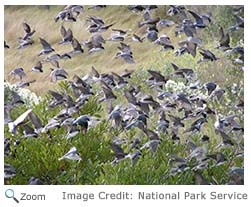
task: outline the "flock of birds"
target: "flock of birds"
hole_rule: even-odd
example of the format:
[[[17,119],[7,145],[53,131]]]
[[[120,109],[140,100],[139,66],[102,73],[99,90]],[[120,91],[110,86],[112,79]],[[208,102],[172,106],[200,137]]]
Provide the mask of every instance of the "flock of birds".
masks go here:
[[[92,73],[82,77],[75,75],[70,80],[67,71],[60,66],[61,59],[71,59],[77,54],[81,54],[87,49],[89,53],[104,51],[106,41],[112,41],[119,42],[116,58],[120,58],[128,64],[135,64],[133,53],[129,44],[125,42],[125,36],[133,31],[114,28],[114,23],[106,24],[104,20],[97,16],[89,16],[86,20],[89,24],[87,29],[91,34],[90,40],[81,43],[74,36],[72,30],[61,25],[60,31],[62,38],[59,44],[72,44],[72,51],[64,54],[58,54],[48,40],[39,37],[42,49],[37,55],[45,58],[37,62],[31,70],[34,72],[43,73],[43,64],[50,62],[55,68],[51,71],[50,77],[51,81],[65,80],[71,87],[72,95],[67,93],[49,90],[51,98],[47,108],[61,108],[60,112],[45,123],[30,109],[26,111],[13,121],[10,114],[13,108],[24,103],[21,97],[13,90],[10,100],[4,106],[4,121],[13,137],[22,128],[24,138],[33,137],[38,138],[42,132],[53,138],[53,131],[63,127],[66,132],[65,138],[71,139],[79,134],[86,134],[90,128],[94,127],[104,120],[110,123],[110,130],[117,130],[122,137],[114,135],[110,145],[114,155],[113,166],[130,158],[132,167],[142,158],[142,154],[149,148],[155,155],[163,138],[170,139],[177,143],[182,142],[181,137],[186,137],[187,157],[180,157],[176,155],[171,155],[169,172],[167,176],[172,176],[190,169],[194,172],[197,184],[218,184],[217,180],[213,179],[209,182],[203,177],[201,172],[209,167],[209,162],[214,161],[214,166],[219,166],[226,162],[233,168],[228,172],[229,178],[228,184],[244,184],[244,168],[232,166],[233,161],[224,155],[221,148],[230,147],[235,158],[243,158],[244,154],[243,144],[243,135],[244,129],[237,114],[220,116],[216,110],[209,107],[211,102],[220,102],[224,97],[226,91],[214,82],[201,83],[195,71],[172,63],[173,73],[167,76],[163,75],[161,71],[147,70],[149,77],[137,85],[131,81],[135,71],[127,70],[120,74],[113,72],[100,74],[95,67],[92,67]],[[146,34],[141,37],[133,33],[130,40],[140,43],[147,41],[160,45],[161,50],[174,50],[174,55],[181,56],[187,53],[196,58],[198,49],[201,56],[198,62],[216,61],[220,59],[211,51],[202,47],[202,39],[196,36],[198,32],[209,26],[212,20],[209,14],[199,14],[182,6],[172,5],[166,11],[167,16],[177,17],[177,23],[171,20],[152,17],[152,10],[158,9],[158,6],[149,6],[136,5],[127,7],[131,11],[142,15],[142,21],[138,23],[138,27],[145,27]],[[233,12],[236,18],[236,24],[227,29],[220,27],[220,38],[217,48],[227,55],[235,54],[234,64],[242,67],[244,63],[244,47],[238,46],[230,47],[231,32],[244,29],[244,19],[237,14],[243,12],[243,6],[233,8]],[[76,22],[78,18],[85,10],[83,6],[77,5],[66,6],[66,7],[55,16],[55,22],[63,21]],[[105,102],[106,110],[101,118],[79,113],[91,97],[96,97],[99,104]],[[211,117],[215,120],[214,124],[215,134],[221,137],[221,141],[213,153],[208,153],[206,145],[214,138],[208,136],[203,129]],[[169,27],[176,24],[175,36],[180,36],[183,32],[187,38],[179,42],[179,48],[175,48],[170,38],[166,35],[158,35],[159,27]],[[37,32],[25,21],[23,25],[25,33],[23,37],[18,38],[19,44],[18,49],[26,48],[35,43],[32,37]],[[193,93],[186,91],[173,92],[166,89],[166,85],[169,80],[182,81]],[[28,86],[36,80],[26,82],[22,79],[27,75],[22,67],[14,69],[11,73],[20,82],[16,83],[20,87]],[[59,159],[81,160],[81,156],[74,146],[69,151]],[[138,133],[131,141],[123,138],[123,132],[133,129],[138,128]],[[5,164],[5,178],[15,177],[15,170],[12,165]],[[233,107],[236,111],[243,112],[244,106],[244,101],[240,99],[238,103],[233,103]],[[6,156],[9,155],[11,139],[6,137],[4,151]],[[201,145],[196,144],[191,138],[195,134],[201,135]],[[108,39],[103,38],[102,33],[110,30],[114,31]],[[120,104],[115,104],[118,98],[118,92],[123,93],[123,99]],[[87,9],[105,9],[105,5],[95,5]],[[39,178],[32,178],[32,184],[36,184],[35,180],[40,184]],[[189,164],[192,158],[196,160],[192,168]],[[3,46],[7,49],[12,49],[5,41]],[[150,92],[146,93],[142,88],[142,83]],[[201,90],[206,92],[206,98],[200,95]],[[147,137],[147,141],[143,141],[142,137]],[[14,144],[18,144],[19,140]]]

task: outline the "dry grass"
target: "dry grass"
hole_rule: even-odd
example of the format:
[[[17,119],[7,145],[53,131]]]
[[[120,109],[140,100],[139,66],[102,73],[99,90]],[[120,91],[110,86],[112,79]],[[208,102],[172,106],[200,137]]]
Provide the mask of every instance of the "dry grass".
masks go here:
[[[16,80],[9,75],[10,71],[18,67],[23,67],[27,75],[26,80],[35,80],[37,81],[28,88],[40,95],[45,93],[49,89],[54,88],[56,84],[50,83],[49,78],[51,64],[48,63],[43,65],[44,73],[40,74],[29,71],[37,62],[46,56],[38,57],[37,55],[42,48],[39,42],[39,37],[45,38],[48,42],[52,44],[58,54],[71,51],[71,45],[59,45],[58,43],[61,39],[60,32],[61,22],[54,23],[54,16],[61,10],[62,6],[51,6],[50,11],[37,6],[25,6],[21,7],[15,6],[5,7],[5,18],[4,23],[5,29],[4,33],[6,42],[10,45],[11,49],[5,50],[5,79],[13,84]],[[201,79],[206,81],[218,76],[219,82],[226,80],[222,75],[227,70],[215,68],[213,63],[208,66],[203,66],[202,72],[196,64],[198,57],[195,59],[188,55],[182,57],[174,57],[173,51],[164,52],[160,52],[160,47],[147,41],[141,43],[130,42],[136,63],[131,65],[124,62],[123,60],[114,58],[117,52],[118,42],[106,42],[104,51],[92,54],[86,53],[74,56],[71,60],[64,60],[60,61],[60,66],[66,69],[71,78],[74,74],[83,75],[89,72],[92,66],[95,66],[99,72],[106,72],[113,71],[118,73],[125,69],[134,69],[141,68],[146,69],[150,67],[156,67],[156,69],[160,69],[162,65],[170,64],[172,61],[184,67],[198,68],[198,73],[202,76]],[[129,11],[126,6],[110,6],[99,11],[93,10],[87,10],[81,15],[76,23],[64,23],[65,28],[71,28],[75,37],[81,42],[88,39],[91,35],[86,30],[88,25],[85,20],[90,15],[99,16],[104,19],[106,24],[115,23],[114,28],[125,29],[130,29],[133,31],[126,39],[125,43],[129,43],[129,39],[131,34],[135,33],[141,36],[144,34],[146,27],[138,28],[138,22],[142,20],[142,16]],[[18,43],[17,38],[25,35],[21,24],[25,19],[36,31],[33,38],[36,43],[27,48],[18,50]],[[164,33],[170,37],[176,49],[177,48],[177,42],[184,38],[182,37],[174,37],[175,26],[160,30],[160,35]],[[166,8],[163,6],[158,14],[154,10],[153,15],[162,15]],[[231,62],[225,59],[222,59],[224,66],[231,66]],[[102,34],[106,39],[113,31],[109,30]],[[207,67],[211,68],[208,71]]]

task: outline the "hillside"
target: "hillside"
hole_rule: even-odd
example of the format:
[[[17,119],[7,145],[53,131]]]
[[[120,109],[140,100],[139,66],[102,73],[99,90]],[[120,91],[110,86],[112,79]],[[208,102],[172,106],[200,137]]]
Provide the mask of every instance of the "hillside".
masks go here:
[[[124,42],[130,44],[136,64],[127,64],[123,60],[114,58],[118,50],[119,42],[114,42],[108,41],[104,44],[105,50],[98,53],[88,54],[86,47],[84,54],[75,55],[72,59],[60,61],[60,67],[64,68],[70,75],[71,78],[74,74],[84,75],[90,72],[92,66],[95,66],[99,72],[120,72],[127,68],[135,70],[152,68],[160,71],[163,66],[172,70],[170,63],[173,62],[182,67],[192,68],[198,73],[199,77],[203,82],[214,81],[219,84],[231,82],[234,77],[232,72],[236,71],[233,67],[230,60],[223,55],[220,51],[214,49],[217,45],[219,37],[219,26],[223,26],[226,28],[235,23],[234,17],[228,14],[232,7],[223,8],[210,6],[186,7],[202,13],[213,13],[212,22],[204,33],[198,31],[198,36],[203,38],[202,48],[211,49],[220,59],[217,64],[213,62],[211,63],[198,66],[196,62],[200,58],[199,51],[194,59],[190,54],[183,55],[182,58],[173,54],[174,50],[168,51],[160,51],[160,46],[148,41],[145,39],[143,43],[131,42],[130,39],[134,33],[142,37],[146,32],[147,26],[139,28],[137,23],[143,20],[142,16],[142,12],[133,12],[128,10],[127,6],[111,6],[98,10],[90,10],[86,5],[84,13],[79,15],[77,22],[64,22],[64,27],[72,29],[74,35],[80,43],[89,39],[91,35],[86,29],[89,25],[86,21],[87,16],[98,16],[104,19],[106,24],[115,23],[112,28],[119,29],[130,29],[129,33],[126,37]],[[11,83],[19,82],[9,75],[10,71],[18,67],[23,67],[27,75],[25,80],[37,80],[28,88],[39,95],[43,94],[49,89],[55,87],[55,84],[49,81],[49,75],[51,71],[52,64],[43,64],[44,73],[35,73],[30,71],[37,61],[44,59],[46,55],[38,57],[37,55],[42,48],[39,42],[39,37],[46,39],[55,49],[57,53],[61,54],[72,50],[71,44],[63,45],[58,44],[61,39],[60,30],[63,21],[54,22],[54,17],[62,10],[62,6],[50,6],[50,10],[37,6],[19,6],[11,7],[5,6],[4,34],[5,39],[10,46],[10,49],[5,50],[5,79]],[[24,35],[22,24],[25,20],[36,31],[33,37],[35,44],[23,49],[16,49],[18,46],[17,38]],[[176,29],[176,25],[168,27],[158,27],[159,31],[159,35],[166,34],[170,39],[176,50],[179,47],[178,42],[186,38],[184,33],[177,37],[174,34]],[[159,16],[165,18],[178,22],[177,17],[166,17],[166,11],[169,6],[162,6],[156,10],[151,11],[151,15],[155,17]],[[107,39],[114,32],[109,29],[101,34]],[[225,15],[231,16],[230,21],[226,21]],[[237,30],[233,36],[239,33]],[[119,18],[116,16],[119,12]],[[223,16],[218,18],[219,14]],[[226,82],[226,75],[228,77]]]

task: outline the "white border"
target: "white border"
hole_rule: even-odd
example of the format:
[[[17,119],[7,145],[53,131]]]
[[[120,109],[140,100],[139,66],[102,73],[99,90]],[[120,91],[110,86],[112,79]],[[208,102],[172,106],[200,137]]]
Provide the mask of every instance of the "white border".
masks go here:
[[[61,193],[64,189],[68,192],[91,192],[96,193],[100,191],[112,192],[127,191],[131,192],[135,194],[139,191],[175,192],[180,191],[181,193],[185,191],[196,192],[206,192],[215,191],[223,193],[236,191],[237,192],[251,192],[250,186],[251,164],[250,160],[251,154],[251,132],[250,134],[251,118],[250,109],[251,104],[250,87],[249,83],[251,75],[251,63],[247,57],[251,57],[250,49],[251,45],[250,23],[251,19],[251,7],[250,0],[243,1],[229,0],[212,0],[208,1],[196,0],[187,1],[181,0],[168,0],[170,1],[162,0],[155,1],[149,0],[139,0],[135,1],[131,0],[122,0],[118,1],[112,0],[96,1],[98,0],[86,1],[75,1],[55,0],[52,5],[77,4],[93,5],[98,4],[116,5],[143,4],[149,4],[170,5],[174,4],[189,5],[245,5],[245,36],[245,75],[244,79],[245,89],[245,137],[245,186],[185,186],[181,185],[173,186],[120,186],[117,185],[113,186],[63,186],[65,185],[57,186],[4,186],[4,180],[1,178],[0,197],[0,205],[4,207],[11,206],[23,206],[27,207],[36,205],[37,206],[53,205],[68,206],[72,204],[75,206],[91,206],[106,205],[111,207],[114,206],[127,206],[131,204],[135,205],[153,205],[164,206],[168,205],[183,206],[196,206],[218,204],[227,206],[238,205],[247,206],[247,201],[230,200],[214,201],[211,200],[203,201],[182,200],[178,201],[174,200],[166,201],[141,201],[137,200],[125,201],[107,201],[97,200],[85,202],[81,201],[62,201],[61,198],[62,197]],[[15,190],[16,194],[23,192],[32,193],[45,193],[47,196],[47,201],[37,201],[21,202],[17,204],[11,199],[7,199],[4,195],[5,189],[11,188]],[[2,32],[0,33],[2,43],[4,40],[4,5],[32,5],[36,4],[41,5],[51,4],[51,1],[36,1],[36,2],[29,0],[10,0],[1,2],[1,24]],[[3,141],[3,127],[1,127],[1,151],[2,155],[0,161],[2,168],[0,172],[0,177],[3,178],[3,169],[4,163],[3,148],[4,150]],[[1,55],[2,66],[4,66],[4,49],[2,46]],[[1,69],[1,84],[3,87],[4,76],[4,68]],[[3,107],[1,107],[1,122],[3,123]],[[4,97],[2,86],[1,97]],[[1,106],[5,103],[1,98]],[[248,194],[250,200],[251,193]]]

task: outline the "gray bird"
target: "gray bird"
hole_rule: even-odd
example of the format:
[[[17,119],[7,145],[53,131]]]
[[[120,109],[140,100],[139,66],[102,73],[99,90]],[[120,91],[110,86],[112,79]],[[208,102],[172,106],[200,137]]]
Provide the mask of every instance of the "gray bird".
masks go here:
[[[196,27],[201,28],[205,28],[211,21],[211,17],[210,19],[209,15],[199,15],[193,11],[189,10],[187,11],[194,17],[195,21],[193,25]]]
[[[25,48],[33,44],[35,42],[33,40],[29,38],[25,39],[21,38],[18,38],[19,45],[17,49],[20,49]]]
[[[236,20],[236,24],[230,27],[229,28],[230,31],[234,31],[239,30],[244,28],[244,19],[241,17],[237,15],[234,15]]]
[[[36,72],[41,72],[42,73],[43,72],[42,68],[42,64],[41,61],[38,61],[34,67],[32,67],[31,71]]]
[[[58,81],[59,80],[67,79],[68,75],[68,73],[62,68],[55,68],[54,70],[53,68],[50,74],[50,81],[54,83]]]
[[[47,41],[42,38],[38,38],[40,39],[40,42],[43,48],[39,53],[38,56],[50,53],[54,51],[55,51]]]
[[[227,33],[225,34],[223,27],[220,27],[220,33],[219,46],[217,46],[217,49],[221,49],[221,50],[225,51],[229,49],[231,49],[229,43],[230,45],[230,37],[229,33]]]
[[[73,123],[73,125],[79,126],[78,125],[81,127],[83,134],[86,134],[88,129],[88,125],[90,124],[88,124],[90,120],[90,117],[87,115],[82,115],[78,117]]]
[[[60,158],[58,160],[60,161],[65,159],[74,160],[81,161],[82,159],[79,155],[77,151],[76,147],[72,147],[67,153]]]
[[[13,70],[10,72],[10,75],[13,75],[16,79],[18,77],[19,80],[22,80],[26,75],[23,68],[17,68]]]
[[[71,42],[73,49],[74,50],[70,52],[70,54],[74,54],[83,53],[84,51],[81,46],[77,39],[73,38]]]
[[[25,33],[24,37],[21,39],[25,40],[31,37],[35,32],[35,30],[31,30],[31,29],[30,25],[26,22],[23,22],[23,24],[22,22],[23,28],[25,32]]]
[[[201,49],[200,53],[203,57],[196,62],[198,63],[212,61],[217,61],[219,58],[216,57],[211,51],[207,50],[201,48],[200,51]]]
[[[73,39],[73,34],[71,29],[66,30],[64,26],[62,24],[60,31],[62,38],[62,40],[58,43],[60,44],[64,44],[71,43]]]
[[[28,186],[29,185],[43,185],[43,183],[39,178],[31,177],[29,180]]]
[[[196,55],[196,50],[198,46],[201,46],[202,42],[203,41],[199,38],[191,37],[186,37],[188,38],[182,41],[178,41],[180,42],[178,43],[180,47],[181,45],[182,49],[184,47],[186,48],[188,53],[192,55],[194,58]]]

